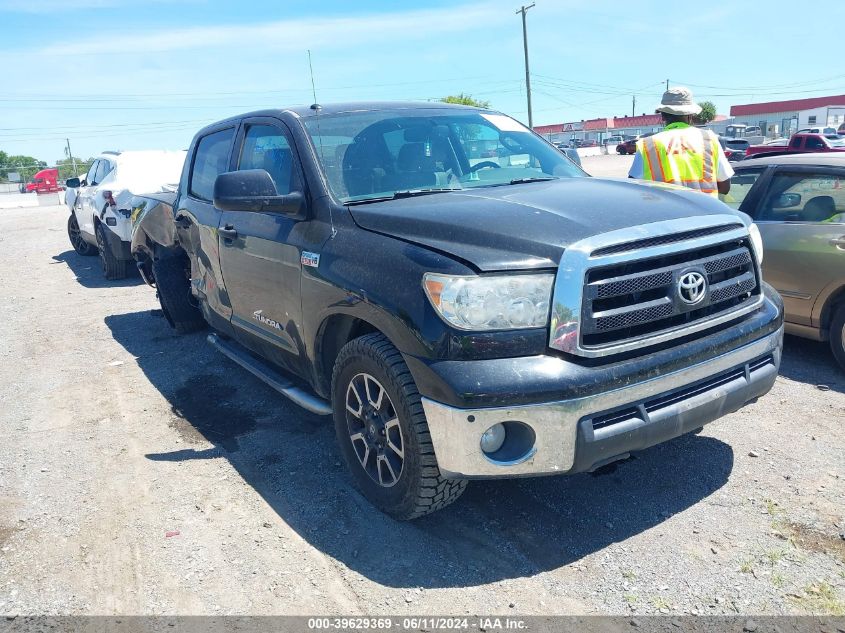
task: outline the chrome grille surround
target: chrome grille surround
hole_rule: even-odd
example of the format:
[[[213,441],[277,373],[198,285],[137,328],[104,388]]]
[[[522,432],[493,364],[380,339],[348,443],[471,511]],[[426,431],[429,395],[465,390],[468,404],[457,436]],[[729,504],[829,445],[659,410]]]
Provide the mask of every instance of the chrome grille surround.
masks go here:
[[[718,214],[666,221],[631,227],[586,238],[567,247],[560,261],[554,287],[549,344],[551,348],[583,357],[602,357],[665,342],[710,328],[756,310],[764,302],[759,264],[751,251],[748,229],[736,215]],[[595,333],[599,318],[604,331],[634,326],[670,316],[669,299],[657,297],[627,308],[606,310],[602,313],[585,315],[585,309],[592,307],[592,301],[626,293],[651,292],[668,282],[667,274],[675,276],[678,270],[698,269],[710,276],[742,265],[749,269],[742,275],[712,284],[708,290],[707,307],[756,290],[756,294],[749,297],[733,309],[709,314],[698,320],[624,339],[597,344],[584,344],[584,333]],[[588,273],[608,266],[631,264],[654,258],[679,255],[691,251],[689,262],[651,269],[644,263],[644,270],[633,274],[614,277],[605,283],[594,284],[588,299]],[[700,258],[695,252],[724,245],[725,251]],[[671,236],[680,233],[698,236],[681,241],[673,240]],[[652,244],[643,248],[630,248],[625,245]]]

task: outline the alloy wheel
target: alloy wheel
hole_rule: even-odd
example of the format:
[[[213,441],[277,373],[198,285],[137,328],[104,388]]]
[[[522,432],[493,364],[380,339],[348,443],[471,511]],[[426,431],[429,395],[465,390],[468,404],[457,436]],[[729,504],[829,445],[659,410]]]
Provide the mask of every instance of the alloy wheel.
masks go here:
[[[69,236],[72,246],[78,251],[84,251],[87,244],[82,237],[78,224],[75,217],[73,217],[70,223],[69,230],[70,235]]]
[[[361,466],[373,481],[383,487],[392,487],[400,480],[404,464],[404,441],[396,409],[384,387],[376,378],[366,372],[354,375],[348,386],[346,394],[346,418],[350,441]]]

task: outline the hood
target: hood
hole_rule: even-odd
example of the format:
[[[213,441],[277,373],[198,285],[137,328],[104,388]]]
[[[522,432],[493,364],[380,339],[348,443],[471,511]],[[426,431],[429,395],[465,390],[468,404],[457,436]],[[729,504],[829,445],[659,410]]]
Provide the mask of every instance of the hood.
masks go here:
[[[619,229],[661,221],[714,214],[738,214],[715,198],[684,188],[631,180],[615,180],[580,177],[543,182],[472,189],[349,206],[349,210],[356,223],[363,228],[425,246],[462,259],[482,271],[493,271],[552,268],[557,266],[567,245],[591,236]]]

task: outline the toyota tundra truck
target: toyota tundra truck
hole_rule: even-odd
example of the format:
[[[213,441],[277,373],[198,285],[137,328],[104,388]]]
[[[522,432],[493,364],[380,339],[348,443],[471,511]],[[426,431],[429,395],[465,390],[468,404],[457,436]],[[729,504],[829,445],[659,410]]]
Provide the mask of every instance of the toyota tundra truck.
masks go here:
[[[134,198],[131,251],[144,278],[156,288],[164,315],[180,333],[211,326],[208,342],[229,358],[310,412],[333,417],[338,444],[355,484],[373,504],[397,519],[412,519],[455,502],[471,479],[569,474],[595,470],[659,443],[693,432],[770,391],[781,360],[783,312],[781,299],[761,278],[762,247],[759,232],[749,217],[693,190],[637,181],[593,179],[550,144],[514,119],[492,110],[433,103],[368,103],[313,106],[249,113],[212,124],[195,134],[177,192]]]

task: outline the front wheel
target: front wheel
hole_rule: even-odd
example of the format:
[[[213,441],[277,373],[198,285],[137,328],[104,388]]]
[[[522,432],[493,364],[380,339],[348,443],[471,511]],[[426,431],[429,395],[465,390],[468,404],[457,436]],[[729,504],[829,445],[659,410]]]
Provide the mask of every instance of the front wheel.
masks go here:
[[[338,444],[356,485],[368,500],[385,513],[399,520],[413,519],[436,511],[454,502],[465,490],[467,481],[444,478],[439,469],[418,391],[408,368],[398,350],[381,334],[369,334],[349,342],[341,351],[334,367],[332,381],[332,398],[335,427]]]
[[[833,354],[840,367],[845,371],[845,305],[840,305],[835,312],[832,319],[829,334],[830,345]]]
[[[71,213],[68,219],[67,226],[68,237],[74,249],[79,255],[86,256],[91,256],[97,253],[97,248],[87,242],[83,237],[80,230],[77,219],[74,213]]]

